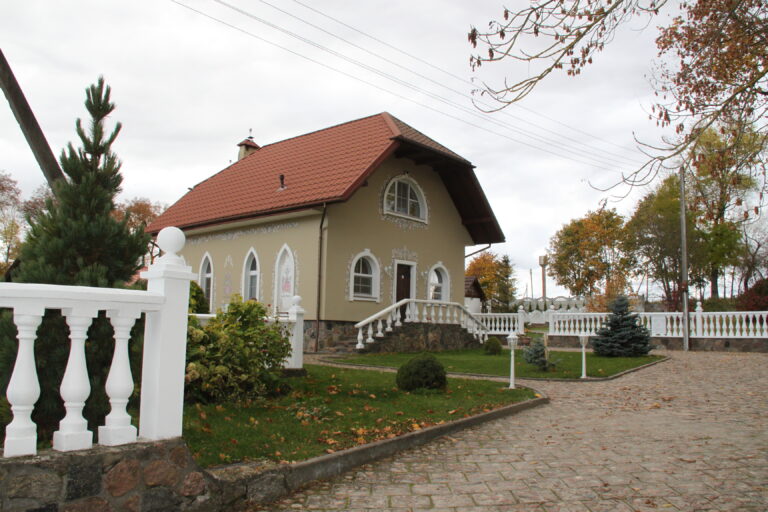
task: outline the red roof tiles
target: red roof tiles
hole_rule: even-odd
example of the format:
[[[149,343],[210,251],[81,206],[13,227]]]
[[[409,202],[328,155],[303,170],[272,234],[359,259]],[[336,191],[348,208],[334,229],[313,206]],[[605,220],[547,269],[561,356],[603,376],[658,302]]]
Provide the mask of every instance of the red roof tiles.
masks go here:
[[[471,172],[471,163],[386,112],[296,137],[262,147],[197,185],[147,227],[153,234],[167,226],[176,226],[182,229],[220,223],[272,213],[303,208],[347,199],[373,170],[388,156],[403,143],[410,143],[459,163]],[[284,188],[280,188],[280,175],[284,176]]]

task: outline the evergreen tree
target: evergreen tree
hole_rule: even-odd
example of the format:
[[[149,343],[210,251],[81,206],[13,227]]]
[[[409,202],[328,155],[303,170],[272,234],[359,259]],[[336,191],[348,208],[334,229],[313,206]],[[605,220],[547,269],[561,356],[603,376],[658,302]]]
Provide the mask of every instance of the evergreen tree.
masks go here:
[[[637,315],[629,312],[629,299],[625,296],[619,296],[610,306],[611,312],[606,323],[598,330],[593,341],[595,355],[613,357],[632,357],[645,355],[653,348],[650,344],[650,335],[648,329],[640,325]]]
[[[85,106],[91,118],[87,133],[79,118],[75,127],[83,147],[76,149],[70,143],[60,158],[61,166],[68,179],[55,182],[57,202],[47,199],[45,209],[31,223],[31,229],[21,251],[21,267],[14,280],[21,282],[104,287],[120,287],[138,271],[149,240],[142,226],[130,230],[128,216],[118,221],[113,214],[122,179],[120,172],[121,164],[111,147],[121,128],[118,122],[109,136],[105,130],[105,120],[115,108],[110,101],[110,89],[100,76],[97,84],[87,88]],[[65,320],[59,312],[48,311],[38,332],[35,353],[41,392],[33,417],[38,425],[41,437],[46,437],[57,428],[64,411],[59,391],[69,352],[68,329]],[[86,344],[86,355],[91,381],[91,394],[84,412],[91,429],[102,424],[109,407],[104,387],[111,362],[114,345],[112,326],[102,313],[91,325]],[[16,346],[15,339],[0,339],[0,375],[4,375],[2,386],[5,390],[15,360]],[[9,329],[0,329],[1,335]]]

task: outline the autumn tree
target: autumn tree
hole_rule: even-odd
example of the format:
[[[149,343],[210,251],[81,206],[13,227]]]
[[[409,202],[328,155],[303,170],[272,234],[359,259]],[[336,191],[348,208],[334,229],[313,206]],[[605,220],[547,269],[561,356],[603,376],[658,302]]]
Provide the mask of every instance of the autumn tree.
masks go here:
[[[466,275],[476,276],[484,291],[492,311],[497,312],[508,312],[510,308],[510,303],[514,301],[517,289],[514,274],[514,267],[510,259],[507,255],[500,256],[490,251],[484,251],[473,258],[469,263],[465,271]]]
[[[664,163],[685,156],[687,150],[710,127],[738,120],[740,128],[756,122],[755,132],[766,138],[768,113],[768,11],[763,0],[692,0],[681,4],[679,12],[667,26],[660,28],[656,44],[659,51],[659,70],[653,83],[658,97],[651,114],[660,126],[673,126],[679,137],[650,148],[654,158],[622,181],[631,185],[649,184]],[[515,11],[503,8],[501,18],[489,22],[487,31],[472,27],[468,35],[469,43],[485,50],[470,57],[472,69],[502,61],[523,62],[530,71],[523,79],[506,80],[500,85],[485,83],[479,92],[497,102],[490,110],[499,110],[523,98],[552,73],[565,73],[570,76],[578,76],[611,41],[620,27],[636,17],[644,18],[649,24],[666,4],[666,0],[532,0],[529,6]]]
[[[133,198],[119,203],[113,213],[116,219],[120,221],[127,218],[127,225],[131,230],[142,229],[145,227],[163,212],[167,208],[159,202],[153,202],[147,198],[139,197]]]
[[[632,266],[632,259],[625,254],[622,247],[624,219],[615,210],[603,209],[589,212],[585,217],[573,220],[561,228],[550,240],[548,251],[549,261],[548,274],[555,279],[558,284],[568,288],[573,295],[588,296],[602,292],[613,295],[621,293],[626,286],[629,273]]]
[[[21,200],[21,192],[16,181],[8,173],[0,171],[0,249],[2,252],[2,259],[0,259],[0,274],[4,273],[15,258],[19,248],[22,229]]]

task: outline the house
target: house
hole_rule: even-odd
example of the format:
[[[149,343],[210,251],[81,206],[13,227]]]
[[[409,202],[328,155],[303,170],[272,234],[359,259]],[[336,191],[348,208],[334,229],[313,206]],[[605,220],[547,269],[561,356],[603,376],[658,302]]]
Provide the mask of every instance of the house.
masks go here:
[[[464,295],[464,306],[472,313],[482,313],[487,298],[477,276],[466,275],[464,279],[465,290]]]
[[[240,143],[239,160],[191,189],[147,228],[152,234],[167,226],[178,226],[188,237],[182,255],[195,272],[213,310],[226,304],[234,293],[266,303],[276,313],[286,312],[294,295],[300,295],[305,309],[307,350],[321,348],[346,335],[355,335],[351,326],[403,298],[427,298],[463,304],[464,246],[504,242],[504,236],[475,175],[470,162],[386,112],[262,146],[249,138]]]

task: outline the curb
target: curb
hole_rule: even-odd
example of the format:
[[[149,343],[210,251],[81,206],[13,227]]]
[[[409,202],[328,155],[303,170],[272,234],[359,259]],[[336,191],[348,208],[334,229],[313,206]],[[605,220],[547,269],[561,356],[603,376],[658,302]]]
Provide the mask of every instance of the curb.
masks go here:
[[[613,380],[623,376],[649,367],[669,360],[671,356],[663,356],[659,359],[618,373],[607,377],[593,377],[568,379],[562,378],[528,377],[515,377],[515,381],[564,382],[576,383],[583,382],[601,382]],[[357,368],[378,371],[390,372],[397,371],[397,367],[381,366],[374,366],[354,363],[350,363],[334,361],[332,357],[321,357],[320,361],[334,365],[338,367],[348,367],[351,369]],[[469,377],[474,378],[481,378],[494,381],[505,382],[509,382],[509,377],[486,374],[462,373],[448,372],[447,375],[453,378]]]
[[[331,478],[351,469],[395,454],[401,451],[419,446],[438,438],[494,420],[510,416],[526,410],[549,403],[549,398],[540,393],[541,397],[509,405],[470,417],[462,418],[446,423],[429,427],[393,438],[374,442],[287,465],[272,465],[266,469],[258,463],[244,463],[208,469],[209,474],[223,487],[224,495],[230,503],[244,501],[251,505],[265,505],[289,494],[312,481]]]

